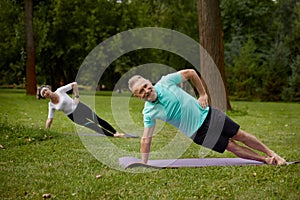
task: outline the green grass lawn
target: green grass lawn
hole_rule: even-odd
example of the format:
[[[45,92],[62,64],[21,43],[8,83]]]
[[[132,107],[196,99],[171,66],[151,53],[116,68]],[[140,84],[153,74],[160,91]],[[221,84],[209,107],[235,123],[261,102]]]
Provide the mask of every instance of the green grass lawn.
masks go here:
[[[139,155],[139,139],[124,139],[116,138],[110,139],[99,137],[92,139],[78,136],[77,132],[82,133],[91,133],[87,129],[75,127],[63,113],[57,111],[50,131],[44,130],[47,113],[47,100],[37,100],[31,96],[26,96],[23,90],[0,89],[0,143],[4,148],[0,150],[0,199],[42,199],[43,194],[50,193],[52,199],[178,199],[299,199],[300,193],[300,165],[278,166],[210,167],[155,170],[151,171],[143,170],[134,173],[111,167],[100,162],[102,154],[111,155],[115,163],[114,152],[102,145],[107,141],[119,149]],[[234,111],[227,114],[241,125],[242,129],[254,134],[272,149],[289,161],[300,159],[299,145],[300,141],[300,103],[281,103],[239,102],[232,102]],[[132,133],[141,135],[142,125],[142,112],[143,102],[132,98],[129,103],[129,113],[136,126],[130,130],[130,124],[123,123],[119,126],[118,122],[112,113],[110,95],[96,95],[95,100],[95,110],[102,117],[117,127],[119,131],[132,130]],[[161,131],[154,136],[152,150],[156,151],[161,149],[174,138],[175,129],[168,125],[162,125]],[[199,146],[191,144],[181,157],[199,157]],[[209,152],[207,157],[234,157],[231,153],[227,152],[220,154],[213,152]],[[98,145],[95,152],[87,145]],[[123,113],[116,108],[118,114],[122,117]],[[118,97],[122,101],[125,95]],[[188,142],[186,139],[179,142]],[[95,177],[100,174],[100,178]]]

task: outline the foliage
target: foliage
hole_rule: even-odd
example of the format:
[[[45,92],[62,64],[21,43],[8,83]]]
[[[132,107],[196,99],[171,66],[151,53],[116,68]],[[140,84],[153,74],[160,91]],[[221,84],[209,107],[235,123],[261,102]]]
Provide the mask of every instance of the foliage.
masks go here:
[[[231,94],[231,95],[236,97],[240,99],[246,99],[250,97],[257,97],[262,90],[262,83],[265,77],[265,73],[264,69],[265,69],[264,63],[261,63],[261,59],[262,55],[257,52],[257,48],[255,42],[250,36],[247,41],[241,48],[239,56],[234,57],[233,64],[234,62],[234,66],[228,66],[227,70],[228,78],[231,90],[229,91],[236,92]]]
[[[282,99],[286,101],[299,101],[300,99],[300,60],[300,55],[298,55],[294,60],[290,67],[291,69],[291,76],[289,76],[288,84],[284,89],[282,93]]]
[[[223,23],[224,37],[226,42],[230,42],[233,37],[239,36],[242,43],[246,40],[249,34],[251,34],[256,43],[260,46],[269,41],[270,37],[268,30],[272,24],[271,22],[273,15],[274,9],[276,9],[276,6],[273,1],[269,0],[221,0],[222,17]]]
[[[171,0],[79,0],[69,1],[65,0],[39,1],[34,0],[34,20],[36,55],[37,84],[51,84],[54,89],[61,85],[74,80],[79,69],[88,53],[100,43],[121,32],[140,27],[163,27],[175,30],[185,34],[198,41],[198,24],[196,0],[187,1],[181,0],[175,2]],[[295,78],[298,74],[299,63],[296,58],[300,53],[299,43],[300,39],[300,3],[296,0],[220,0],[220,5],[224,32],[225,64],[227,73],[228,91],[236,97],[245,98],[260,98],[266,101],[275,100],[298,101]],[[0,51],[1,55],[0,62],[0,84],[24,84],[26,55],[25,48],[24,25],[24,3],[20,1],[2,0],[0,4],[1,9],[0,18],[1,32]],[[178,56],[168,52],[152,49],[143,49],[123,55],[111,64],[100,81],[99,85],[105,84],[107,90],[112,90],[115,84],[123,74],[133,67],[143,64],[156,62],[168,65],[176,69],[188,68],[192,67],[183,59]]]
[[[24,68],[25,64],[25,48],[24,27],[23,17],[24,13],[22,9],[15,1],[8,0],[4,0],[0,2],[0,7],[1,11],[0,18],[1,33],[0,36],[0,71],[1,75],[0,84],[12,84],[14,83],[19,84],[24,82],[25,72]]]
[[[275,1],[267,0],[261,1],[245,0],[241,1],[233,0],[221,0],[222,15],[225,41],[225,63],[227,67],[229,91],[237,97],[250,98],[259,98],[265,101],[296,100],[296,92],[290,92],[296,90],[295,85],[289,83],[292,76],[292,72],[291,68],[292,64],[299,53],[299,16],[299,10],[300,4],[296,0],[280,1]],[[253,44],[249,46],[249,35]],[[297,72],[298,70],[294,70],[294,76],[298,76]],[[298,69],[300,66],[292,65]],[[255,46],[255,50],[251,46]],[[239,75],[244,74],[244,76]]]
[[[281,97],[281,93],[286,83],[285,79],[286,80],[288,76],[288,57],[289,53],[288,49],[283,42],[278,42],[280,43],[275,43],[273,48],[271,48],[268,59],[268,64],[269,64],[267,73],[265,75],[264,86],[264,90],[263,94],[262,99],[265,100],[279,101]]]
[[[268,64],[269,64],[267,77],[265,83],[265,87],[262,98],[264,100],[296,100],[296,92],[286,92],[289,91],[293,91],[297,90],[296,85],[289,83],[293,76],[299,76],[298,72],[300,67],[299,63],[295,62],[299,53],[299,49],[298,45],[295,45],[295,42],[299,41],[299,26],[297,27],[298,22],[300,17],[299,12],[300,5],[297,1],[293,0],[287,1],[279,1],[278,9],[276,13],[277,21],[275,32],[276,36],[271,49],[267,57]],[[292,70],[291,65],[296,69]],[[289,97],[285,96],[288,94]]]

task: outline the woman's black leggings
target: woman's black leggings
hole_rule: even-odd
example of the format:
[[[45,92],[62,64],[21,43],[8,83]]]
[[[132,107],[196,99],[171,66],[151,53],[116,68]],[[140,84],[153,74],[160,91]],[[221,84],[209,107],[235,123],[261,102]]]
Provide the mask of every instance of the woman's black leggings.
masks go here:
[[[103,134],[105,134],[107,136],[112,136],[117,132],[109,123],[102,119],[86,105],[83,103],[79,102],[74,112],[68,115],[69,118],[74,122],[78,124],[91,129],[98,133]]]

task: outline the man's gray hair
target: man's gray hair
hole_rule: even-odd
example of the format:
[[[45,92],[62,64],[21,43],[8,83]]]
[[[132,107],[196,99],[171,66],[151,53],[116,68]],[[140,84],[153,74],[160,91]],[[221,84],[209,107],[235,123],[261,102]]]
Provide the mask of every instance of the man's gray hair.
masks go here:
[[[130,91],[133,92],[133,90],[132,90],[134,85],[138,80],[143,79],[145,79],[140,75],[134,75],[134,76],[130,78],[128,82],[128,86]]]

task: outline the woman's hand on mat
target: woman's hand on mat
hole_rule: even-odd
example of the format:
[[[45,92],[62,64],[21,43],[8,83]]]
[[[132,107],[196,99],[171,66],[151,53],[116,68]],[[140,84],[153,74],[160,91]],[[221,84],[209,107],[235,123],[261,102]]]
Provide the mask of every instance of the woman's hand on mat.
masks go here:
[[[114,135],[114,137],[124,137],[126,135],[123,133],[116,132]]]

